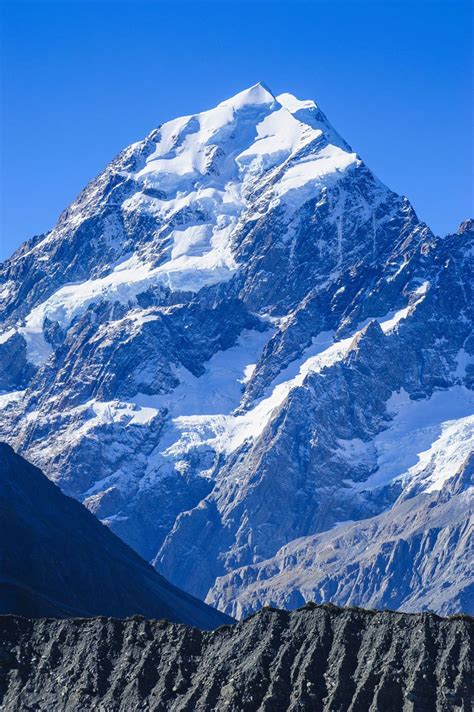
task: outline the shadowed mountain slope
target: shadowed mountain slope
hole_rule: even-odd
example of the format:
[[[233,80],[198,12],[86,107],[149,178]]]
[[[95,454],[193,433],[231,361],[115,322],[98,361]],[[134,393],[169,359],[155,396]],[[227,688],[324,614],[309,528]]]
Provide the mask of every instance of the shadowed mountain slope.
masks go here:
[[[123,617],[138,614],[211,629],[232,620],[170,584],[78,502],[66,496],[35,467],[16,454],[8,445],[0,443],[0,521],[2,534],[0,544],[0,612],[24,615],[33,617],[50,616],[60,617],[105,615]]]

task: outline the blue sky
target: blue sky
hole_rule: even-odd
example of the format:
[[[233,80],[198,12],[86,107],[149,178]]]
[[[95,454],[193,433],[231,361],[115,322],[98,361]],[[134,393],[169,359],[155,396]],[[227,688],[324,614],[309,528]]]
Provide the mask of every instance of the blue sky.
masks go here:
[[[473,212],[472,139],[472,5],[470,0],[321,0],[188,2],[156,0],[65,0],[61,2],[5,0],[1,1],[1,88],[0,259],[5,258],[25,239],[52,228],[60,212],[121,148],[145,135],[164,120],[205,109],[258,81],[264,81],[276,94],[285,91],[316,100],[337,129],[382,180],[393,189],[408,196],[419,215],[440,235],[452,230]]]

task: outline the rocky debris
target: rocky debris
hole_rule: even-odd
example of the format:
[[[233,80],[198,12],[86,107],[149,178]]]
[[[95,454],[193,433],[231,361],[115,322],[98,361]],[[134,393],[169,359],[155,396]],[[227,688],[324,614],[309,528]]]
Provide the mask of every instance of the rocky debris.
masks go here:
[[[232,710],[238,712],[315,710],[326,712],[471,712],[474,621],[466,616],[444,619],[428,613],[414,615],[310,605],[293,612],[267,609],[234,626],[224,626],[210,633],[165,622],[134,618],[126,620],[108,619],[31,620],[12,616],[0,616],[0,709],[15,712],[27,710],[64,712],[153,710],[159,712]]]
[[[100,522],[83,506],[75,500],[66,496],[36,468],[14,453],[8,445],[0,443],[0,520],[2,536],[0,542],[0,614],[11,613],[35,617],[48,616],[61,617],[103,615],[122,617],[139,614],[152,618],[160,618],[210,629],[231,621],[229,617],[174,587]]]

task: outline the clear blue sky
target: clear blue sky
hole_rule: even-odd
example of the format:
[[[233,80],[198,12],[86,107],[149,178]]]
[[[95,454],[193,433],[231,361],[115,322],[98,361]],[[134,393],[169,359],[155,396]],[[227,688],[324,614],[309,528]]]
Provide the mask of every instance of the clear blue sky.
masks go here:
[[[155,0],[65,0],[61,2],[6,0],[1,1],[1,227],[0,260],[25,239],[52,227],[61,211],[122,147],[142,137],[164,120],[205,109],[261,79],[276,93],[285,91],[316,100],[337,129],[387,185],[410,198],[419,215],[440,235],[452,230],[472,212],[472,5],[470,0],[286,0],[190,2]]]

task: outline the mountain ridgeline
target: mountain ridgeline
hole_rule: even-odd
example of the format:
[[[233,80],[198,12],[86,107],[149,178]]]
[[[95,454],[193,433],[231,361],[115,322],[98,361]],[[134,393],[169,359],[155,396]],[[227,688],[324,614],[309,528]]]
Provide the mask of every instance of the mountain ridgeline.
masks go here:
[[[169,121],[121,152],[63,213],[54,229],[25,243],[0,268],[0,437],[41,468],[67,495],[76,498],[175,585],[239,618],[270,604],[293,609],[311,601],[448,614],[474,611],[472,449],[474,418],[473,254],[474,222],[466,220],[454,234],[438,238],[417,217],[408,200],[387,188],[342,139],[315,102],[278,95],[260,83],[205,112]]]

